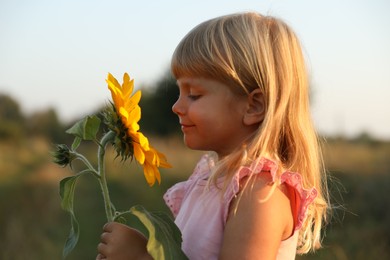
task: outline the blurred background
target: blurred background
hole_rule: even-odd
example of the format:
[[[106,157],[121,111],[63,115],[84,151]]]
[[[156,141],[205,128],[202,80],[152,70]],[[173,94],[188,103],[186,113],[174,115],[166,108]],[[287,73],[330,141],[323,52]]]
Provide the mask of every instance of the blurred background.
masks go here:
[[[61,168],[51,162],[50,152],[55,143],[71,144],[72,138],[64,133],[73,123],[87,115],[98,113],[111,98],[104,79],[109,71],[119,80],[126,71],[135,79],[136,88],[143,90],[141,130],[150,138],[153,145],[166,154],[174,168],[162,171],[163,184],[149,188],[144,180],[141,168],[134,163],[123,163],[115,157],[115,152],[107,152],[107,164],[111,197],[118,209],[125,209],[135,204],[143,204],[147,209],[167,211],[161,196],[171,185],[188,177],[201,153],[184,148],[176,117],[170,112],[177,95],[177,88],[169,73],[170,56],[181,38],[198,23],[215,16],[242,11],[256,11],[282,18],[293,27],[302,41],[307,58],[312,90],[312,108],[314,121],[322,139],[326,166],[328,170],[331,198],[334,209],[325,233],[323,249],[298,259],[390,259],[390,198],[387,193],[390,187],[390,49],[390,2],[385,0],[363,1],[231,1],[120,1],[0,0],[0,259],[60,259],[70,226],[69,216],[61,209],[58,192],[60,179],[73,174],[68,168]],[[75,211],[81,225],[80,242],[68,259],[94,259],[99,238],[105,218],[101,194],[97,182],[92,178],[85,177],[77,186]],[[96,147],[91,143],[84,143],[80,149],[93,161]]]

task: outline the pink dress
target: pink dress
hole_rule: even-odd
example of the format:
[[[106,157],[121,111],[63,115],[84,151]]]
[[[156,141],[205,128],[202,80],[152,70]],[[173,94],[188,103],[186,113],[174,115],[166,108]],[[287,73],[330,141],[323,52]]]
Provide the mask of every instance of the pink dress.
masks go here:
[[[207,180],[214,162],[206,155],[201,158],[194,171],[187,181],[178,183],[169,189],[164,196],[165,201],[175,217],[175,222],[181,231],[183,240],[182,245],[183,250],[190,260],[196,260],[200,259],[209,260],[218,259],[223,237],[224,228],[227,220],[230,203],[239,191],[239,183],[242,178],[251,174],[271,174],[272,179],[275,180],[277,166],[273,161],[263,158],[254,163],[250,166],[241,167],[235,175],[227,187],[225,194],[221,198],[221,190],[213,185],[206,190]],[[317,195],[317,191],[314,189],[307,190],[302,187],[301,174],[286,171],[282,174],[279,182],[286,183],[288,187],[293,210],[295,230],[291,237],[281,242],[278,253],[277,259],[295,259],[299,230],[305,218],[307,208]],[[223,177],[216,182],[222,186],[224,179]]]

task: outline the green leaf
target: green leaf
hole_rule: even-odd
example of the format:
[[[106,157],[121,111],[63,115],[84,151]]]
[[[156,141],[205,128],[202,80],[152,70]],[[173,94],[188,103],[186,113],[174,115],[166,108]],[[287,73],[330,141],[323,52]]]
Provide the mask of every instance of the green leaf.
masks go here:
[[[77,243],[79,238],[79,226],[73,210],[74,206],[74,193],[76,185],[76,181],[81,174],[65,178],[60,181],[60,186],[61,206],[65,211],[69,212],[71,219],[71,227],[69,235],[65,243],[63,250],[63,259],[73,250]]]
[[[82,140],[80,137],[76,136],[73,142],[71,147],[74,152],[79,146]]]
[[[75,123],[72,127],[67,130],[66,129],[66,133],[74,135],[77,137],[81,138],[83,140],[96,140],[96,135],[99,129],[101,120],[95,115],[91,116],[88,116],[81,120]],[[76,144],[78,147],[77,143]]]
[[[149,253],[154,259],[165,260],[171,260],[188,259],[185,255],[181,249],[181,244],[182,240],[181,236],[181,232],[169,216],[164,213],[160,212],[149,212],[141,206],[138,205],[131,208],[129,212],[137,217],[142,223],[148,231],[149,234],[148,239],[147,249]]]

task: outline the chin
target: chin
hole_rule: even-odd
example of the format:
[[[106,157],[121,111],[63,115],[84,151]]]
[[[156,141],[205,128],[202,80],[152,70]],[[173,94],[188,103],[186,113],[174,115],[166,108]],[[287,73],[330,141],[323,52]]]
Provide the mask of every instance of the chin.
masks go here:
[[[195,142],[185,137],[184,138],[184,143],[189,149],[196,150],[203,150],[202,147],[201,147],[196,143],[198,142]]]

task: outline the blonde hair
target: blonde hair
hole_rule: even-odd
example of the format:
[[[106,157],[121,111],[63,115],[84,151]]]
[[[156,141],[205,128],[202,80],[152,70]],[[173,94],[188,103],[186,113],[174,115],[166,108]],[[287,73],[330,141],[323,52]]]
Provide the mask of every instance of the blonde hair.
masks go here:
[[[318,139],[311,119],[310,110],[307,72],[304,59],[299,41],[294,33],[287,24],[276,18],[252,12],[228,15],[212,19],[200,24],[187,34],[177,47],[172,58],[171,67],[173,75],[177,78],[185,76],[199,76],[216,80],[229,85],[237,93],[242,95],[251,93],[255,88],[260,88],[264,96],[266,105],[266,113],[263,121],[253,137],[242,147],[221,161],[211,178],[215,180],[223,173],[231,177],[241,165],[262,156],[267,156],[281,164],[284,169],[301,173],[304,187],[308,188],[315,187],[319,193],[308,209],[307,216],[299,235],[298,253],[306,253],[321,246],[321,229],[326,216],[328,205],[328,197],[325,174]]]

